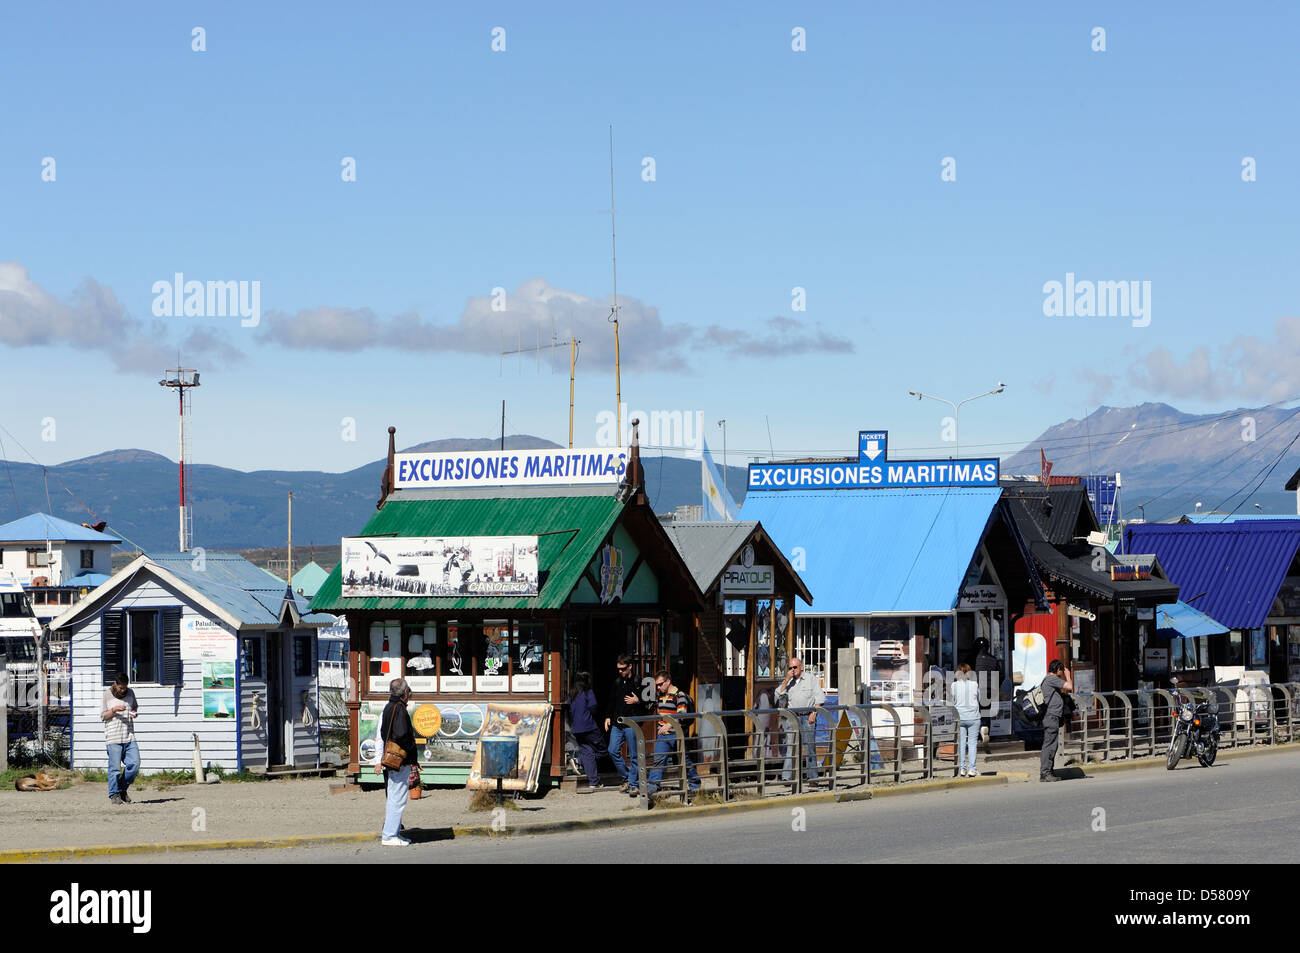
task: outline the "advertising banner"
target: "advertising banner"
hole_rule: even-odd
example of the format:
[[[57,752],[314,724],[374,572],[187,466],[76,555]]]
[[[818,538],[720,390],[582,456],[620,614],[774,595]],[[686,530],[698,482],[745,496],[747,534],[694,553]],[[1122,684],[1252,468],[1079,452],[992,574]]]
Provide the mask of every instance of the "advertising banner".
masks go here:
[[[204,661],[201,666],[202,672],[202,686],[204,719],[231,718],[235,716],[235,661]]]
[[[536,596],[538,592],[537,536],[500,537],[342,538],[342,596],[416,598],[471,596]]]
[[[887,431],[860,431],[859,436],[859,457],[855,460],[808,463],[774,463],[750,464],[748,472],[748,489],[755,490],[882,488],[947,486],[958,487],[998,486],[999,461],[995,458],[890,461],[887,455]]]
[[[467,767],[472,763],[485,722],[486,706],[481,704],[412,702],[407,705],[416,737],[417,755],[420,765],[429,767],[442,765]],[[380,742],[380,719],[387,702],[366,700],[362,705],[358,718],[359,764],[363,767],[378,769],[383,746]]]
[[[465,488],[495,486],[557,486],[581,484],[617,484],[625,472],[628,452],[627,448],[555,449],[488,451],[463,451],[443,453],[404,453],[395,455],[394,487],[398,489],[433,488]]]
[[[219,623],[209,619],[200,617],[190,617],[182,621],[180,633],[180,656],[183,660],[212,661],[228,661],[233,663],[236,657],[237,642],[236,637]]]
[[[535,703],[489,702],[486,706],[487,722],[482,729],[480,737],[515,736],[519,741],[518,767],[514,777],[504,779],[502,785],[503,790],[536,792],[541,766],[546,754],[546,744],[549,734],[552,708],[548,703]],[[481,749],[476,748],[467,785],[470,790],[496,790],[496,780],[483,778],[481,772]]]

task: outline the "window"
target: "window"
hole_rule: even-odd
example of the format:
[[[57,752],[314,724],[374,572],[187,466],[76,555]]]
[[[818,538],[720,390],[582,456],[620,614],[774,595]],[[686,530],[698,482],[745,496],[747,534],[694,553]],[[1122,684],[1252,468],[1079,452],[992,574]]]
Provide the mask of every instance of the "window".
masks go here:
[[[27,568],[49,567],[50,563],[50,555],[43,549],[26,549],[27,561]]]
[[[312,648],[312,635],[295,635],[292,642],[293,662],[293,676],[299,678],[308,678],[312,676],[314,660]]]
[[[826,619],[801,617],[797,621],[796,656],[802,660],[807,671],[820,679],[823,685],[829,687],[832,680],[828,677],[829,669],[828,665],[829,651]]]
[[[158,682],[159,637],[158,614],[156,610],[128,611],[127,643],[124,659],[127,663],[126,670],[132,683],[139,682]]]
[[[80,569],[94,569],[94,551],[90,549],[82,549],[80,552]]]
[[[104,612],[101,621],[101,649],[104,680],[108,682],[119,672],[125,672],[133,683],[182,684],[183,668],[180,653],[180,632],[181,606],[152,609]]]
[[[261,679],[263,675],[262,648],[262,641],[260,637],[242,637],[241,642],[242,677],[246,679]]]

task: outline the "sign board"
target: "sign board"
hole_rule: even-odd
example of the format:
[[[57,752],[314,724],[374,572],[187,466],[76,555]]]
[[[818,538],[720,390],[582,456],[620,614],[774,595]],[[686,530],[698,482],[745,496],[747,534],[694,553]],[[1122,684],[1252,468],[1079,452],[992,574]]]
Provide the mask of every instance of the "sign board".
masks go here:
[[[1144,649],[1144,673],[1147,678],[1154,678],[1167,676],[1169,672],[1169,649],[1165,647],[1156,648],[1148,647]]]
[[[479,736],[513,736],[519,739],[519,758],[516,776],[502,780],[502,789],[507,790],[532,792],[536,790],[542,762],[546,754],[551,720],[551,705],[544,703],[488,702],[486,706],[486,723]],[[467,786],[471,790],[495,790],[496,780],[483,779],[481,772],[481,747],[476,746]]]
[[[999,485],[999,461],[995,458],[889,461],[887,450],[887,431],[860,431],[859,436],[859,452],[856,461],[750,464],[748,471],[748,489],[753,490],[808,490],[831,489],[944,487],[986,487]]]
[[[380,537],[342,538],[342,597],[428,598],[476,596],[536,596],[538,592],[537,536],[511,536],[507,537],[422,537],[402,538]]]
[[[394,488],[399,489],[434,488],[466,488],[496,486],[556,486],[580,484],[617,484],[625,472],[628,452],[627,448],[555,449],[488,451],[462,451],[443,453],[404,453],[395,455]]]
[[[1151,578],[1153,568],[1151,564],[1113,564],[1110,568],[1110,576],[1113,581],[1128,581],[1147,580]]]
[[[1005,598],[1001,590],[997,586],[984,585],[966,586],[960,590],[957,609],[997,608],[1005,605]]]
[[[236,658],[237,643],[236,637],[219,623],[209,619],[200,617],[189,617],[182,621],[180,633],[180,656],[182,660],[194,660],[203,662],[216,661],[226,661],[233,662]]]
[[[774,573],[772,565],[754,565],[748,568],[739,564],[733,564],[724,571],[721,581],[721,590],[724,596],[747,595],[770,595],[774,593]]]

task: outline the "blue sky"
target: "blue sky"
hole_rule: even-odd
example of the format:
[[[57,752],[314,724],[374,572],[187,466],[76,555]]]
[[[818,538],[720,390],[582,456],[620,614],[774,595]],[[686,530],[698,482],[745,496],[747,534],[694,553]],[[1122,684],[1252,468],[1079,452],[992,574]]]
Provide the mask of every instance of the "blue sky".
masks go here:
[[[382,5],[132,4],[125,8],[73,3],[7,11],[0,41],[0,81],[7,97],[0,143],[0,423],[46,464],[129,446],[175,455],[174,407],[156,383],[177,352],[204,375],[194,402],[194,459],[246,469],[348,469],[380,456],[390,423],[403,443],[496,433],[504,398],[509,431],[567,439],[567,353],[500,359],[499,350],[579,334],[576,444],[595,444],[598,413],[613,408],[608,135],[614,125],[624,401],[635,409],[701,411],[711,444],[720,450],[716,420],[726,417],[732,464],[774,446],[777,454],[853,452],[859,428],[889,428],[893,449],[941,446],[942,404],[908,399],[911,388],[958,400],[1007,382],[1007,391],[963,409],[961,444],[1008,454],[1052,424],[1098,406],[1161,400],[1195,413],[1257,405],[1300,394],[1295,268],[1299,154],[1293,45],[1299,17],[1285,5],[1160,4],[843,5],[808,13],[800,4],[485,6]],[[1151,282],[1150,326],[1121,317],[1045,317],[1043,285],[1073,272],[1079,280]],[[155,317],[153,285],[181,271],[191,281],[260,281],[259,325],[219,316]],[[343,157],[356,159],[356,182],[341,180]],[[1255,158],[1257,181],[1242,181],[1243,157]],[[943,158],[955,159],[956,181],[941,181]],[[192,28],[204,28],[206,51],[193,51]],[[1105,28],[1106,51],[1093,51],[1093,28]],[[806,31],[806,51],[791,50],[794,28]],[[505,311],[492,311],[494,288],[505,289]],[[493,51],[493,28],[505,29],[505,51]],[[356,441],[344,440],[343,418],[356,420]],[[804,288],[807,310],[794,310],[793,288]]]

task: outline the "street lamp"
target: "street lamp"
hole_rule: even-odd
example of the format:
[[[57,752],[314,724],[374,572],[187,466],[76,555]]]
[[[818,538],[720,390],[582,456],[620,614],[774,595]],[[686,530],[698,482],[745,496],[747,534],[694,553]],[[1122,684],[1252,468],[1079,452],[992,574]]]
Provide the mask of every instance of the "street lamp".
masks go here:
[[[909,391],[909,396],[914,396],[919,400],[927,398],[948,404],[954,410],[954,432],[955,456],[960,457],[959,440],[959,413],[961,405],[980,398],[1003,393],[1006,385],[999,380],[998,386],[991,391],[979,394],[956,403],[946,399],[918,391]]]

